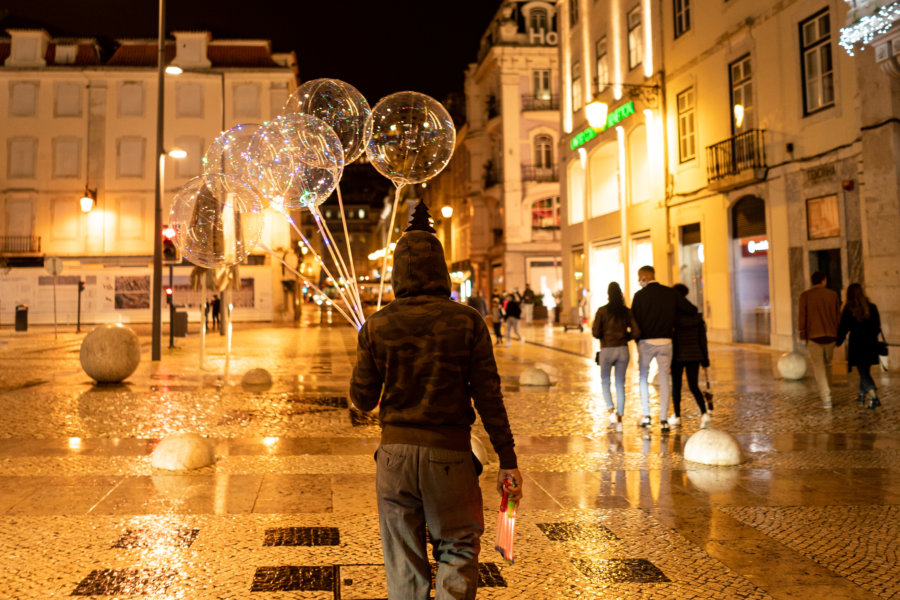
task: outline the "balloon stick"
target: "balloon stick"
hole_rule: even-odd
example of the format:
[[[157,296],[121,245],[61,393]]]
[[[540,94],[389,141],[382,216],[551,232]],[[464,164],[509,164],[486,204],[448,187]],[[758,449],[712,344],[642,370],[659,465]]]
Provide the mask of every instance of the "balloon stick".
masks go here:
[[[348,258],[350,265],[352,280],[354,282],[353,289],[355,290],[360,307],[362,306],[361,300],[359,294],[358,284],[352,252],[350,237],[348,231],[347,223],[342,200],[342,196],[340,188],[340,184],[337,184],[336,190],[341,218],[344,231],[347,248]]]
[[[388,256],[391,252],[390,248],[390,244],[393,233],[397,207],[399,203],[401,191],[405,185],[404,183],[395,183],[396,189],[394,203],[392,210],[390,222],[386,238],[386,242],[385,253],[383,259],[382,270],[380,280],[379,292],[376,310],[380,310],[386,274]]]
[[[309,207],[311,212],[319,230],[320,234],[323,238],[335,265],[339,273],[346,281],[350,281],[349,291],[355,297],[356,305],[361,307],[361,301],[356,286],[355,277],[351,278],[349,271],[330,231],[327,226],[318,207]],[[341,211],[342,220],[344,220],[343,212]],[[350,259],[352,265],[352,253]],[[346,234],[346,224],[345,226],[345,236]]]

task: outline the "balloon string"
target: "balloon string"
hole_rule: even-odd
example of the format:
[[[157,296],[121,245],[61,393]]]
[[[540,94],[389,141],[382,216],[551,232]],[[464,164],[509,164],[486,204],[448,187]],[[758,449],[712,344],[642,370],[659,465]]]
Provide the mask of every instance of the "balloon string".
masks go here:
[[[323,296],[327,299],[327,295],[317,286],[308,280],[279,256],[276,252],[269,248],[264,244],[260,243],[260,246],[280,261],[285,268],[294,274],[317,293]],[[356,317],[354,312],[350,310],[352,317],[342,310],[340,306],[329,299],[326,301],[332,306],[352,325],[358,330],[362,328],[362,323]]]
[[[386,238],[386,244],[381,273],[379,292],[376,311],[380,310],[386,274],[388,256],[391,252],[390,243],[393,233],[397,207],[399,203],[401,191],[405,184],[395,182],[396,189],[394,203],[392,210],[390,222]]]
[[[347,247],[348,259],[350,265],[352,280],[354,282],[353,286],[360,308],[362,307],[358,284],[353,257],[351,245],[351,240],[348,232],[348,228],[342,200],[342,196],[339,182],[336,189],[340,212]]]
[[[355,308],[357,312],[361,317],[361,301],[356,288],[355,275],[352,279],[342,256],[331,233],[326,224],[323,226],[324,220],[317,206],[311,206],[310,210],[321,234],[325,242],[336,268],[344,279],[350,281],[349,290],[350,294],[355,297],[356,303]],[[343,219],[343,212],[341,211],[342,221]]]
[[[338,292],[346,304],[350,307],[354,305],[346,297],[339,280],[333,276],[321,258],[316,252],[313,247],[291,217],[281,207],[281,211],[285,218],[312,254],[313,258],[318,262],[328,277],[335,281]],[[272,206],[278,209],[277,205],[273,204]],[[362,312],[358,309],[357,313]]]

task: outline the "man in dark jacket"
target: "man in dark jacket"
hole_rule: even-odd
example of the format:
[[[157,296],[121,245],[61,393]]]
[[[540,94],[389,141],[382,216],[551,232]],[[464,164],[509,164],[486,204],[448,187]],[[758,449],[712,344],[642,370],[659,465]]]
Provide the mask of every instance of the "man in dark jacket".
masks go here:
[[[368,319],[358,334],[358,357],[349,391],[354,406],[367,411],[378,406],[382,429],[381,443],[376,454],[376,487],[382,543],[390,600],[423,600],[429,598],[430,575],[425,532],[426,523],[434,545],[434,556],[438,563],[435,598],[475,598],[481,535],[484,529],[482,498],[477,477],[480,467],[471,451],[471,429],[477,410],[501,463],[496,486],[499,493],[507,476],[514,482],[510,496],[520,499],[522,484],[487,325],[478,311],[449,299],[451,284],[440,241],[421,223],[409,227],[395,247],[393,273],[394,301]]]
[[[674,332],[675,321],[677,313],[694,314],[698,311],[688,300],[671,288],[658,283],[655,279],[655,269],[651,266],[643,266],[638,271],[638,280],[642,289],[635,293],[632,305],[632,314],[640,330],[640,338],[638,342],[639,358],[639,383],[643,418],[639,425],[646,428],[651,425],[648,376],[650,362],[655,359],[657,363],[660,405],[659,414],[661,431],[665,432],[669,430],[668,413],[670,398],[670,372],[673,353],[672,337]]]
[[[831,385],[831,363],[838,332],[841,311],[839,294],[827,287],[827,277],[823,272],[815,271],[811,277],[813,287],[800,294],[798,313],[799,338],[807,343],[807,351],[813,370],[823,408],[832,408]]]

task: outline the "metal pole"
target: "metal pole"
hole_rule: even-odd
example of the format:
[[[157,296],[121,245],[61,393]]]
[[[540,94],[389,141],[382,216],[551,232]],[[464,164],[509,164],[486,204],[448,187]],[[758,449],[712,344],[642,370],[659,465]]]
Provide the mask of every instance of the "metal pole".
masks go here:
[[[169,265],[169,287],[172,291],[172,294],[168,296],[169,300],[169,317],[170,321],[169,328],[169,348],[175,348],[174,341],[175,313],[174,296],[173,273],[173,265]]]
[[[83,280],[79,279],[78,286],[78,291],[77,314],[77,320],[76,333],[80,333],[81,315],[81,301],[83,289]]]
[[[164,106],[165,28],[165,0],[159,0],[158,39],[158,98],[157,107],[156,180],[154,214],[154,227],[153,231],[154,243],[151,296],[152,310],[152,330],[151,361],[160,361],[161,347],[161,298],[162,276],[162,243],[161,239],[162,223],[162,205],[161,201],[162,191],[161,171],[159,157],[163,154]]]

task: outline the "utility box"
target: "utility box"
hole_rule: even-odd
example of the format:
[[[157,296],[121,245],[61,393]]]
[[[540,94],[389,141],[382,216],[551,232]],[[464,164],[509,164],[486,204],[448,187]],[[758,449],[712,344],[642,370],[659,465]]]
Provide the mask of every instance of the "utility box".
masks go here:
[[[15,311],[15,331],[27,331],[28,325],[28,305],[17,305]]]
[[[176,310],[174,313],[174,319],[170,326],[173,328],[173,337],[186,337],[188,326],[188,312]]]

